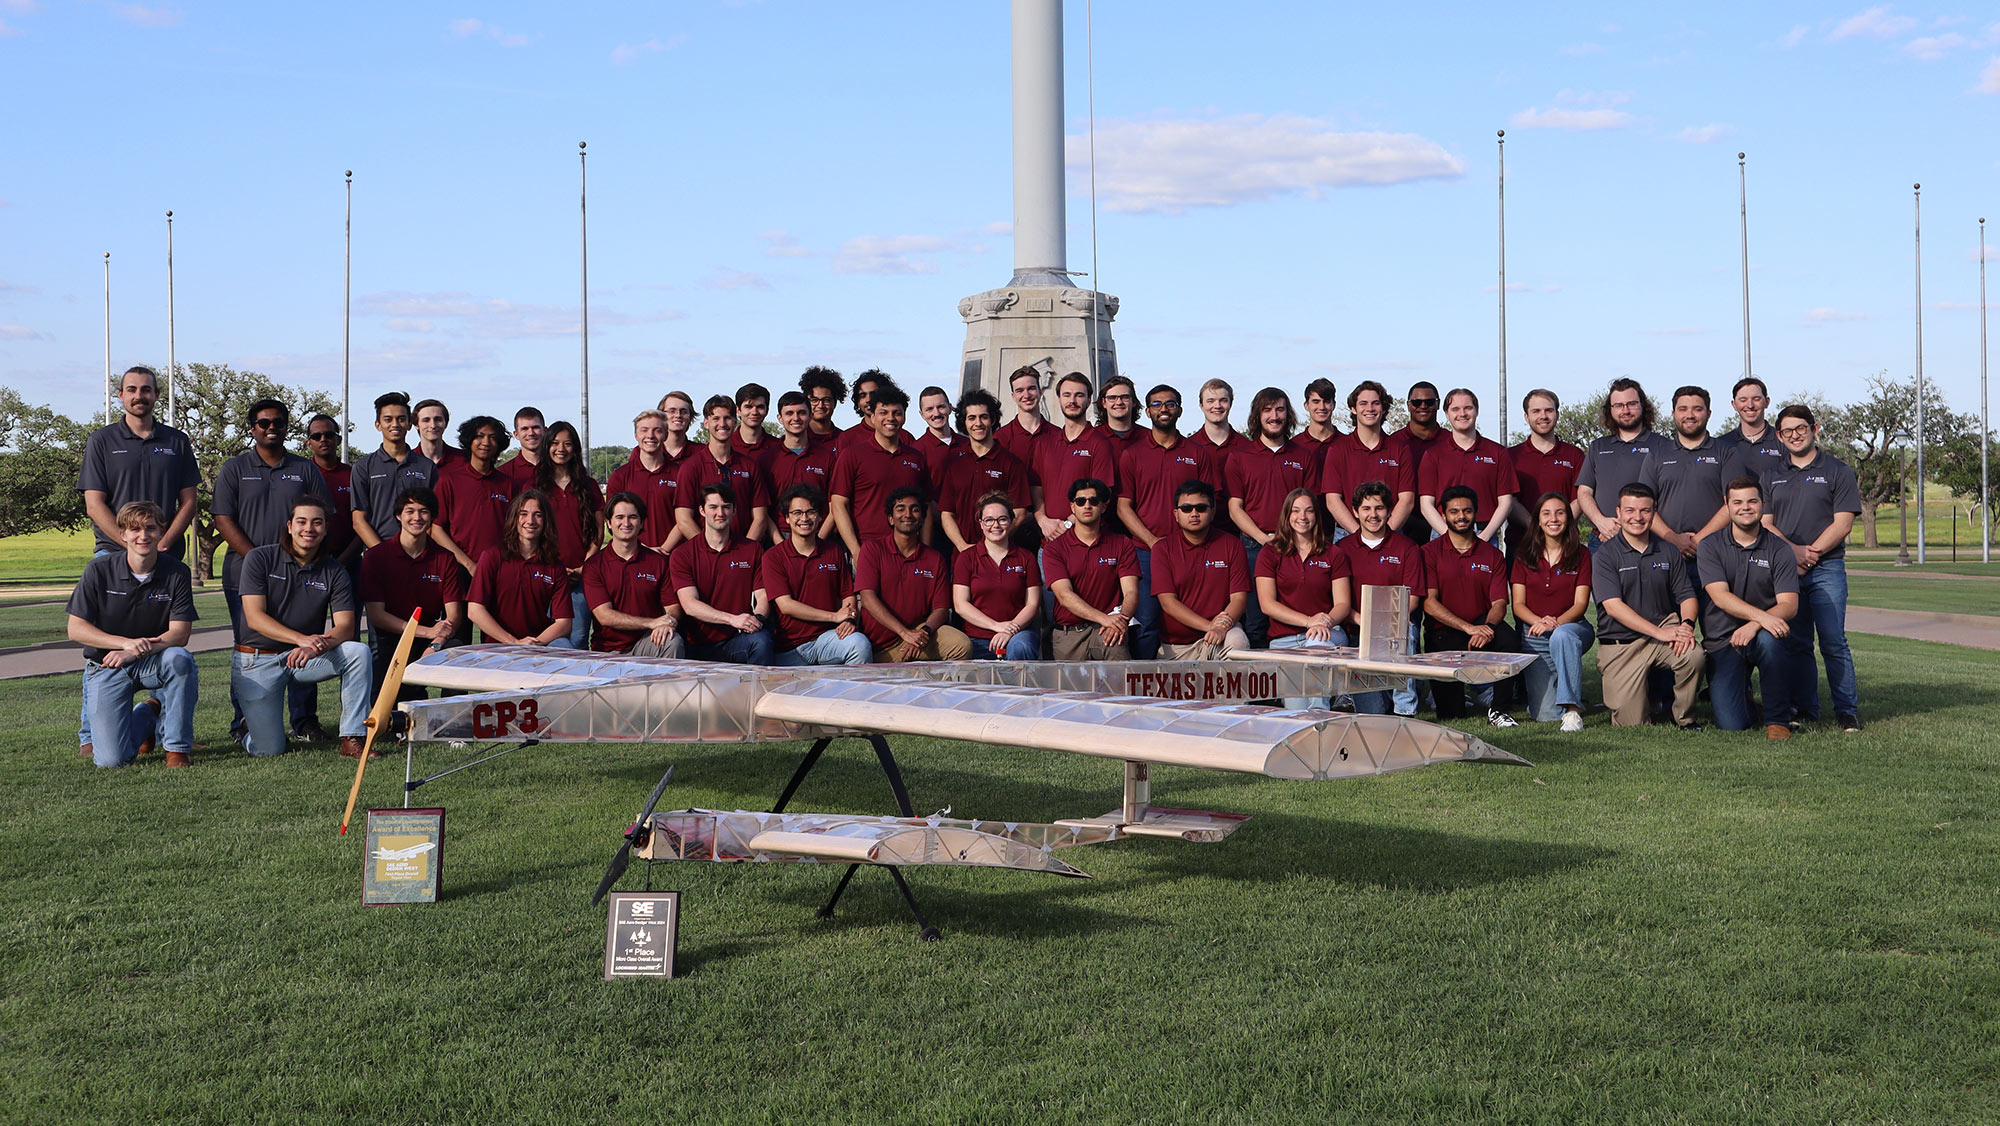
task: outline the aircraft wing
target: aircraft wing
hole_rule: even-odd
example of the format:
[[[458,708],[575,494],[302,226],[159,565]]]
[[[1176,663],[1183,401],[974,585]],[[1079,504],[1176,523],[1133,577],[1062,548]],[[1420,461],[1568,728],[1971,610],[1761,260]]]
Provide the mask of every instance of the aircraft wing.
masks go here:
[[[822,861],[897,866],[929,865],[999,867],[1087,878],[1087,874],[1052,855],[1054,849],[1118,839],[1121,835],[1116,824],[1049,824],[966,820],[942,817],[910,818],[809,813],[766,813],[692,809],[653,814],[648,839],[634,852],[644,859],[725,862]]]

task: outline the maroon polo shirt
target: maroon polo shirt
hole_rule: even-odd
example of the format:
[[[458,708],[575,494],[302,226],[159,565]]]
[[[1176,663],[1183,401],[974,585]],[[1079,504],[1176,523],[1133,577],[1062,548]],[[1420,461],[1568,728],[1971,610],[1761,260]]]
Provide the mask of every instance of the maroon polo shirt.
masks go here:
[[[1034,552],[1012,544],[997,563],[981,541],[959,553],[953,565],[953,584],[968,586],[968,599],[974,607],[995,621],[1010,621],[1026,607],[1028,589],[1041,587],[1041,574]],[[974,638],[991,640],[994,631],[968,623],[964,623],[965,633]]]
[[[731,431],[729,442],[730,448],[738,455],[749,459],[754,462],[768,475],[777,451],[783,444],[783,439],[765,433],[760,436],[760,440],[754,447],[743,441],[741,428]]]
[[[486,550],[499,546],[507,510],[515,490],[513,480],[497,469],[483,475],[474,472],[468,461],[460,461],[440,470],[435,487],[440,509],[435,518],[435,525],[444,530],[469,558],[477,561]]]
[[[333,508],[328,515],[328,526],[325,540],[327,553],[334,556],[340,555],[355,538],[352,519],[352,465],[339,462],[334,469],[318,468],[328,489]]]
[[[1073,482],[1093,477],[1103,481],[1115,491],[1118,481],[1115,446],[1089,426],[1084,426],[1075,439],[1069,438],[1063,428],[1055,427],[1047,438],[1040,441],[1036,448],[1038,461],[1034,466],[1035,475],[1044,492],[1045,513],[1052,519],[1061,520],[1070,517],[1068,492]]]
[[[1428,590],[1420,548],[1400,532],[1385,529],[1387,538],[1374,547],[1367,546],[1359,533],[1347,535],[1335,546],[1347,556],[1351,574],[1355,605],[1359,607],[1363,587],[1404,585],[1409,591],[1413,616],[1419,609]]]
[[[710,547],[704,534],[677,546],[668,558],[669,586],[677,600],[680,589],[693,587],[701,601],[726,614],[750,613],[755,590],[762,588],[759,545],[738,535],[720,552]],[[690,614],[682,617],[682,631],[689,645],[714,645],[728,640],[739,633],[734,627],[701,621]]]
[[[1222,455],[1222,462],[1225,466],[1228,456],[1251,441],[1242,434],[1232,429],[1228,433],[1227,439],[1218,445],[1209,436],[1204,424],[1196,429],[1189,437],[1198,443]]]
[[[1409,449],[1413,463],[1413,470],[1420,469],[1421,463],[1438,442],[1447,440],[1449,433],[1448,427],[1439,426],[1430,438],[1418,437],[1407,425],[1388,436],[1403,443]]]
[[[497,470],[514,482],[516,493],[524,488],[536,486],[538,463],[530,463],[522,452],[497,465]]]
[[[629,491],[640,497],[646,507],[647,519],[641,538],[646,546],[659,546],[674,530],[678,495],[677,480],[689,454],[700,448],[691,444],[684,447],[680,458],[669,457],[662,449],[662,466],[657,470],[648,470],[643,464],[638,450],[634,448],[626,463],[613,471],[607,484],[607,494]]]
[[[1307,430],[1302,429],[1290,439],[1296,443],[1309,454],[1314,456],[1316,460],[1322,458],[1326,445],[1335,439],[1341,436],[1336,428],[1329,439],[1323,440],[1315,437]]]
[[[1390,489],[1390,508],[1394,507],[1396,496],[1403,492],[1416,492],[1416,472],[1415,459],[1405,444],[1392,435],[1384,435],[1380,445],[1371,448],[1363,444],[1357,432],[1350,432],[1333,439],[1323,447],[1320,486],[1322,493],[1337,494],[1350,503],[1355,489],[1369,481],[1379,481]]]
[[[1466,622],[1476,625],[1483,623],[1494,600],[1506,602],[1509,597],[1506,560],[1499,549],[1490,543],[1476,540],[1471,551],[1459,552],[1448,533],[1431,541],[1421,548],[1428,588],[1436,592],[1444,606]]]
[[[1097,433],[1108,441],[1112,446],[1116,460],[1122,461],[1124,452],[1142,442],[1151,442],[1151,431],[1149,427],[1136,424],[1123,431],[1115,430],[1107,424],[1101,424],[1096,427]]]
[[[787,490],[797,485],[804,484],[816,487],[824,494],[830,493],[832,471],[836,458],[836,451],[830,443],[815,444],[809,441],[804,451],[795,452],[780,443],[772,456],[767,470],[774,507]]]
[[[762,584],[775,610],[777,598],[790,597],[818,610],[837,611],[853,590],[853,581],[838,541],[822,538],[813,554],[801,555],[789,537],[765,550],[761,560]],[[775,637],[780,651],[788,651],[813,640],[832,626],[827,623],[797,619],[778,609]]]
[[[425,549],[413,558],[405,552],[398,537],[391,537],[364,551],[361,561],[360,587],[362,603],[381,602],[389,614],[406,619],[420,609],[424,626],[434,624],[442,618],[447,603],[468,601],[468,578],[451,553],[427,538]]]
[[[719,464],[704,445],[690,454],[680,469],[676,483],[676,507],[694,510],[699,525],[702,490],[711,483],[728,482],[734,494],[733,533],[740,538],[747,535],[754,517],[754,508],[771,508],[768,481],[753,459],[731,450],[727,461]]]
[[[1117,532],[1102,532],[1096,543],[1087,545],[1079,540],[1073,529],[1045,543],[1042,552],[1043,579],[1052,589],[1056,582],[1066,579],[1071,582],[1073,592],[1092,608],[1106,614],[1122,605],[1122,577],[1139,577],[1136,542]],[[1054,620],[1058,625],[1077,626],[1093,624],[1077,616],[1057,600],[1054,607]]]
[[[855,564],[854,592],[874,591],[887,609],[907,627],[919,626],[934,611],[951,607],[951,577],[943,555],[926,545],[920,545],[912,556],[902,555],[892,536],[865,541]],[[878,651],[886,655],[890,646],[900,643],[899,635],[864,610],[862,615],[863,629]]]
[[[432,458],[429,454],[425,455],[440,472],[447,466],[456,463],[462,463],[467,459],[463,451],[448,444],[441,444],[439,456]],[[412,448],[421,453],[423,448],[417,443],[412,443]]]
[[[1275,531],[1284,522],[1283,501],[1292,489],[1305,488],[1317,495],[1320,491],[1320,474],[1317,459],[1294,438],[1286,441],[1274,450],[1260,440],[1247,442],[1230,454],[1225,473],[1229,496],[1240,499],[1247,513],[1260,530]]]
[[[944,467],[966,444],[966,437],[953,431],[949,445],[937,438],[931,430],[927,428],[911,443],[925,459],[926,472],[934,485],[941,480]]]
[[[975,506],[982,497],[994,493],[1006,495],[1011,508],[1032,509],[1031,483],[1032,475],[1028,467],[996,442],[984,456],[974,453],[968,441],[961,444],[937,480],[939,510],[952,513],[959,522],[961,533],[976,539],[976,529],[967,526],[976,518]]]
[[[1517,499],[1526,507],[1532,508],[1544,493],[1557,492],[1573,502],[1577,495],[1576,483],[1584,452],[1578,447],[1559,440],[1547,454],[1536,449],[1531,439],[1520,443],[1509,450],[1517,478]],[[1536,514],[1530,510],[1527,515],[1532,523]]]
[[[807,435],[809,445],[836,447],[841,435],[846,432],[841,427],[829,421],[827,431],[822,433],[814,429],[809,425]]]
[[[851,516],[859,538],[864,541],[888,535],[890,531],[885,505],[890,495],[901,487],[917,487],[928,499],[933,495],[923,456],[911,444],[905,444],[893,453],[882,448],[879,442],[872,439],[864,443],[858,442],[842,450],[834,464],[830,494],[848,498]]]
[[[1060,433],[1060,426],[1044,418],[1039,428],[1031,435],[1021,428],[1018,413],[1015,418],[1002,425],[995,434],[995,440],[1028,467],[1031,472],[1035,471],[1038,445],[1052,435]]]
[[[1202,545],[1190,545],[1178,527],[1154,548],[1152,560],[1153,594],[1174,594],[1181,603],[1200,617],[1210,619],[1227,608],[1228,600],[1236,593],[1250,594],[1254,585],[1240,536],[1219,530],[1216,524]],[[1200,639],[1204,632],[1192,629],[1164,611],[1160,616],[1163,641],[1174,644],[1188,644]]]
[[[1341,578],[1351,578],[1352,570],[1347,556],[1335,545],[1330,544],[1317,553],[1303,558],[1295,551],[1280,551],[1274,545],[1260,552],[1255,567],[1255,578],[1275,580],[1277,601],[1294,612],[1309,616],[1330,612],[1334,605],[1332,582]],[[1269,635],[1274,638],[1304,633],[1305,629],[1269,618]]]
[[[603,496],[595,482],[573,477],[569,488],[554,488],[547,494],[549,502],[544,525],[556,540],[562,564],[567,570],[582,567],[593,541],[592,529],[588,526],[603,509]]]
[[[1481,527],[1491,518],[1500,496],[1514,494],[1520,487],[1511,454],[1497,442],[1478,435],[1470,449],[1461,448],[1454,439],[1448,438],[1435,444],[1423,459],[1418,471],[1418,494],[1434,498],[1442,515],[1441,493],[1453,485],[1468,485],[1477,495],[1475,519]]]
[[[843,452],[858,445],[871,444],[879,446],[874,429],[865,422],[841,432],[833,441],[837,453]],[[901,446],[907,447],[914,446],[916,441],[906,428],[898,430],[898,439]]]
[[[572,616],[572,606],[568,591],[568,578],[560,564],[548,564],[507,557],[501,548],[490,548],[478,558],[467,601],[482,605],[506,630],[519,636],[532,636],[540,633],[558,619]]]
[[[1535,616],[1559,617],[1574,607],[1575,593],[1579,587],[1589,591],[1592,583],[1592,563],[1589,551],[1580,551],[1577,564],[1567,568],[1548,563],[1545,558],[1533,558],[1534,567],[1528,566],[1531,561],[1525,553],[1514,561],[1510,582],[1524,586],[1524,603]],[[1530,622],[1521,622],[1524,627]]]
[[[1121,458],[1120,477],[1128,483],[1128,495],[1141,522],[1156,537],[1169,537],[1179,534],[1174,511],[1175,495],[1180,486],[1190,480],[1199,480],[1215,486],[1220,494],[1226,487],[1223,457],[1210,444],[1179,436],[1172,445],[1163,447],[1153,440],[1130,447]],[[1225,496],[1218,495],[1217,504],[1226,504]]]
[[[641,545],[632,560],[624,560],[608,545],[583,564],[582,580],[587,608],[594,610],[607,604],[615,611],[648,620],[662,616],[668,604],[677,602],[675,593],[665,587],[668,571],[668,559],[665,554]],[[628,652],[650,631],[625,631],[596,622],[592,637],[592,650],[600,652]]]

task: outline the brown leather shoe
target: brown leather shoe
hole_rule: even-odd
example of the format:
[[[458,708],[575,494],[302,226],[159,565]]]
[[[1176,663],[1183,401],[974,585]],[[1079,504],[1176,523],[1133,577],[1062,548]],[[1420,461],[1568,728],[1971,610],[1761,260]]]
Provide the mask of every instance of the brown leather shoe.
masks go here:
[[[1779,741],[1791,738],[1793,733],[1790,727],[1785,724],[1766,724],[1766,736],[1768,741]]]
[[[94,757],[94,743],[82,743],[79,749],[79,757],[85,760],[92,760]]]
[[[363,756],[365,742],[363,738],[355,736],[342,736],[339,740],[339,752],[343,757],[358,758]]]
[[[154,733],[142,740],[137,749],[135,757],[142,757],[151,754],[155,748],[158,729],[158,718],[163,708],[158,698],[144,700],[140,706],[150,708],[154,714]]]
[[[169,768],[182,768],[192,766],[189,756],[186,752],[168,751],[165,755],[165,766]]]

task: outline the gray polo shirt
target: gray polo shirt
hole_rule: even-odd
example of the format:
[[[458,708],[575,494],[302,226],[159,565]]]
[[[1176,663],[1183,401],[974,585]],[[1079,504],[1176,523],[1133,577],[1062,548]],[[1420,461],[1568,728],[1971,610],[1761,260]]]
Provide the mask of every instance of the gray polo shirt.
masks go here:
[[[1622,533],[1604,542],[1592,558],[1592,592],[1599,606],[1597,631],[1600,642],[1612,644],[1646,640],[1605,611],[1602,604],[1608,599],[1620,599],[1644,620],[1656,623],[1678,613],[1681,601],[1694,597],[1694,589],[1679,551],[1657,536],[1648,535],[1648,545],[1643,552],[1633,549]]]
[[[1772,610],[1780,593],[1799,593],[1796,555],[1788,543],[1760,527],[1757,539],[1747,547],[1736,541],[1733,529],[1725,529],[1703,539],[1697,547],[1697,565],[1703,587],[1719,582],[1726,583],[1729,592],[1760,610]],[[1729,646],[1729,635],[1747,622],[1722,610],[1711,600],[1703,600],[1701,612],[1704,649],[1715,650]]]
[[[135,577],[129,565],[125,549],[92,558],[66,606],[67,612],[110,634],[129,638],[158,636],[167,630],[171,622],[198,620],[192,599],[191,574],[186,564],[159,555],[151,575],[143,582]],[[108,650],[86,646],[83,654],[88,661],[101,662]]]
[[[1638,480],[1655,490],[1659,515],[1670,529],[1684,533],[1697,531],[1716,515],[1725,502],[1727,482],[1740,472],[1736,446],[1724,444],[1720,439],[1704,435],[1702,442],[1690,450],[1677,436],[1668,438],[1664,444],[1655,446],[1642,462]]]
[[[1792,544],[1809,545],[1827,530],[1838,512],[1860,513],[1862,509],[1857,478],[1850,466],[1818,448],[1810,462],[1802,467],[1794,466],[1789,457],[1763,471],[1763,482],[1766,506],[1778,531]],[[1845,540],[1823,553],[1824,560],[1844,557]]]
[[[1744,437],[1740,425],[1718,436],[1718,440],[1726,446],[1734,446],[1745,471],[1754,475],[1761,475],[1762,470],[1782,460],[1788,455],[1778,436],[1775,422],[1767,419],[1763,434],[1757,441],[1750,441]]]
[[[401,463],[379,448],[354,463],[351,480],[351,502],[354,511],[362,512],[378,536],[383,539],[395,538],[400,528],[393,506],[396,499],[404,490],[415,487],[435,488],[436,466],[413,445]]]
[[[1626,485],[1638,480],[1644,460],[1650,453],[1671,443],[1672,439],[1653,431],[1644,431],[1631,441],[1623,441],[1615,433],[1603,435],[1591,442],[1585,451],[1576,485],[1593,489],[1599,510],[1609,515],[1615,507],[1618,492]]]
[[[332,612],[359,611],[346,568],[324,550],[310,566],[301,566],[279,543],[255,548],[243,562],[239,578],[241,595],[259,595],[266,599],[265,612],[288,629],[313,635],[322,631]],[[267,637],[249,627],[247,616],[237,632],[236,643],[268,650],[290,650],[294,645]]]
[[[277,467],[267,466],[254,448],[227,460],[218,477],[211,505],[211,515],[232,517],[254,547],[278,543],[285,528],[292,501],[309,494],[331,501],[331,493],[317,467],[310,460],[287,451]],[[233,587],[242,562],[232,548],[225,561],[224,583]]]
[[[200,468],[186,434],[156,421],[151,436],[143,439],[134,435],[122,415],[118,420],[93,432],[88,439],[77,487],[81,491],[103,491],[114,515],[123,504],[147,500],[159,505],[169,525],[178,511],[180,491],[200,484]],[[100,551],[122,552],[125,545],[95,529],[95,547]]]

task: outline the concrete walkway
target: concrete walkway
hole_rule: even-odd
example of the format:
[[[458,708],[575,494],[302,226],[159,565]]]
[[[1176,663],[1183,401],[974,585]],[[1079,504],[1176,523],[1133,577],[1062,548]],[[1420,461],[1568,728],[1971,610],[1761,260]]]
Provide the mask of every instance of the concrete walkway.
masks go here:
[[[55,675],[79,675],[83,667],[81,647],[74,642],[62,641],[0,653],[0,680]],[[227,625],[195,630],[191,638],[189,648],[194,654],[232,648],[233,644],[231,630]]]
[[[1850,631],[2000,651],[2000,617],[1883,609],[1850,606],[1847,613],[1847,627]]]

